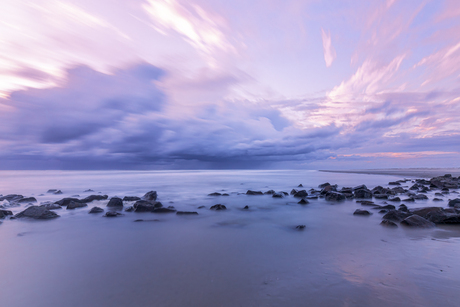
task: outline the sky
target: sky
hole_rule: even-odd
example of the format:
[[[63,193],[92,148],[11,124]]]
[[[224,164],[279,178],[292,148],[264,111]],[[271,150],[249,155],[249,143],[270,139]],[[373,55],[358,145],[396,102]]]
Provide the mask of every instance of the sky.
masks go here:
[[[456,0],[375,0],[352,0],[328,1],[306,0],[223,1],[209,0],[0,0],[0,169],[359,169],[417,167],[460,167],[460,2]]]

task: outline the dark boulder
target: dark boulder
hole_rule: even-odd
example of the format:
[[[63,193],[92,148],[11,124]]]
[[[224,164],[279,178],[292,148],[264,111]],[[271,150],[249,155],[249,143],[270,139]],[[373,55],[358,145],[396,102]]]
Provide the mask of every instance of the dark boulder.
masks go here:
[[[14,218],[22,218],[24,217],[36,219],[51,219],[59,217],[59,215],[52,211],[46,209],[46,208],[39,206],[31,206],[29,207],[23,211],[15,215]]]
[[[107,217],[117,217],[122,215],[121,213],[113,211],[108,211],[102,216]]]
[[[217,204],[212,206],[209,208],[212,210],[225,210],[227,209],[225,205]]]
[[[262,195],[264,194],[260,191],[256,191],[248,190],[246,193],[246,195]]]
[[[146,193],[141,199],[146,201],[155,202],[157,198],[157,192],[155,191],[150,191]]]
[[[361,185],[359,185],[353,188],[353,192],[354,191],[362,189],[368,190],[367,186],[363,184]]]
[[[275,191],[274,190],[269,190],[263,193],[267,195],[271,195],[275,194]]]
[[[401,225],[408,226],[408,227],[425,228],[430,228],[435,227],[435,224],[434,223],[429,221],[418,215],[415,214],[408,217],[401,221]]]
[[[443,201],[443,199],[437,198],[433,198],[433,201]]]
[[[0,215],[4,215],[2,216],[5,217],[11,215],[11,216],[13,215],[12,211],[8,210],[0,210]]]
[[[392,205],[388,204],[390,205],[381,206],[377,206],[371,209],[381,209],[390,210],[394,210],[396,209],[394,205]]]
[[[395,187],[390,190],[393,191],[395,193],[404,193],[407,191],[402,187]]]
[[[62,194],[64,193],[60,190],[58,190],[53,193],[53,194],[58,195]]]
[[[320,184],[318,187],[322,189],[328,186],[331,186],[331,184],[327,182],[326,183]]]
[[[92,214],[95,213],[100,213],[104,211],[102,208],[98,207],[94,207],[88,212]]]
[[[58,191],[57,189],[50,189],[46,192],[49,193],[54,193]]]
[[[373,196],[377,199],[388,199],[388,195],[384,194],[374,194]]]
[[[386,227],[398,228],[396,227],[398,227],[397,224],[389,220],[384,220],[379,224]]]
[[[327,193],[326,192],[325,199],[328,201],[341,201],[346,199],[345,195],[344,195],[341,193],[332,191]]]
[[[178,211],[177,210],[176,215],[198,215],[198,212],[194,211]]]
[[[24,198],[24,196],[23,195],[13,194],[7,194],[9,195],[1,196],[0,197],[0,201],[6,200],[10,202],[10,203],[14,202],[18,202],[17,201]]]
[[[125,196],[123,199],[123,201],[137,201],[141,199],[140,197],[132,196]]]
[[[158,208],[154,208],[153,213],[173,213],[177,211],[177,210],[173,208],[169,208],[169,207],[167,208],[162,207]]]
[[[208,194],[208,196],[220,196],[223,194],[216,192]]]
[[[53,210],[62,209],[62,207],[54,203],[50,202],[45,202],[40,204],[40,205],[48,210]]]
[[[290,191],[290,195],[293,195],[297,193],[299,191],[295,189],[293,189]]]
[[[86,203],[91,202],[95,200],[106,200],[108,197],[108,195],[91,195],[79,201],[84,202]]]
[[[297,225],[295,228],[295,229],[300,230],[304,230],[306,227],[306,225]]]
[[[409,212],[405,212],[397,210],[389,210],[383,217],[383,219],[395,221],[399,222],[412,215],[413,214]]]
[[[304,199],[302,199],[297,203],[303,205],[310,203]]]
[[[76,198],[64,198],[60,200],[55,202],[55,204],[59,205],[60,206],[65,207],[69,204],[71,203],[69,202],[80,202],[80,200]]]
[[[415,198],[413,199],[420,200],[427,200],[428,198],[426,195],[422,194],[417,194],[411,197]]]
[[[359,200],[355,202],[358,203],[364,206],[378,206],[372,201],[363,200]]]
[[[393,198],[388,198],[388,201],[392,201],[397,202],[395,201],[400,201],[402,200],[398,197],[391,197]]]
[[[282,193],[275,193],[271,196],[274,198],[283,198],[285,195]]]
[[[299,184],[298,187],[303,187],[303,185],[301,184]]]
[[[456,207],[456,205],[459,205],[460,207],[460,200],[459,198],[455,198],[457,199],[449,200],[448,206],[451,207]]]
[[[389,182],[388,185],[393,185],[400,186],[400,183],[398,182]]]
[[[29,197],[25,198],[22,198],[16,201],[18,203],[32,203],[37,202],[37,199],[34,197]]]
[[[249,206],[247,205],[242,209],[247,210],[249,209]]]
[[[301,191],[297,191],[293,196],[297,198],[303,198],[307,196],[308,196],[308,194],[306,190],[299,190]]]
[[[138,200],[140,201],[136,201],[133,206],[135,212],[154,212],[152,211],[156,208],[160,208],[164,205],[161,204],[161,202],[151,202],[143,200]]]
[[[130,206],[123,211],[127,212],[134,212],[135,208],[132,206]]]
[[[78,208],[87,207],[87,204],[85,203],[72,201],[67,205],[66,209],[70,210]]]
[[[371,213],[369,211],[361,209],[356,209],[353,214],[354,215],[371,215]]]
[[[408,202],[415,202],[415,199],[412,197],[408,197],[410,198],[404,199],[401,201]]]
[[[354,197],[357,198],[372,198],[372,192],[366,188],[362,188],[360,189],[354,189]]]
[[[408,212],[409,212],[408,208],[405,204],[401,204],[398,209],[399,211]]]
[[[107,207],[123,207],[123,202],[121,198],[117,197],[112,197],[114,198],[111,198],[107,205]]]

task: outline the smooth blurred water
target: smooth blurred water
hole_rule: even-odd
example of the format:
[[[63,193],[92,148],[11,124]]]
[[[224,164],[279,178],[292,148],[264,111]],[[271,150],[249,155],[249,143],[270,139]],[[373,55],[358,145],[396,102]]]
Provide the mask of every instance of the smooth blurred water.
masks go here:
[[[460,298],[459,227],[445,226],[427,230],[401,228],[391,229],[380,226],[381,216],[376,210],[370,217],[353,216],[354,209],[363,207],[352,200],[333,204],[320,199],[302,207],[292,196],[277,200],[268,195],[252,196],[244,195],[247,189],[289,191],[301,182],[306,190],[326,181],[343,186],[354,186],[365,183],[369,188],[402,178],[394,176],[325,173],[313,171],[161,171],[147,172],[115,171],[67,172],[55,171],[2,171],[0,175],[0,194],[20,193],[26,196],[35,196],[39,202],[58,199],[77,194],[84,197],[90,194],[82,191],[89,189],[111,196],[141,196],[149,190],[157,190],[161,203],[174,206],[179,210],[199,211],[199,216],[178,216],[174,214],[126,213],[121,217],[111,219],[86,213],[95,205],[105,208],[107,201],[94,202],[87,208],[55,211],[62,217],[51,221],[6,220],[0,225],[0,294],[2,306],[389,306],[457,306]],[[428,200],[406,205],[412,207],[448,205]],[[225,204],[229,210],[218,212],[208,209],[216,203]],[[228,197],[210,197],[206,195],[216,191],[230,193]],[[64,195],[53,195],[45,193],[50,188],[62,189]],[[298,224],[307,225],[304,231],[298,231],[293,228]],[[138,218],[153,221],[134,222]],[[11,209],[18,213],[24,207]],[[241,210],[247,204],[250,210]]]

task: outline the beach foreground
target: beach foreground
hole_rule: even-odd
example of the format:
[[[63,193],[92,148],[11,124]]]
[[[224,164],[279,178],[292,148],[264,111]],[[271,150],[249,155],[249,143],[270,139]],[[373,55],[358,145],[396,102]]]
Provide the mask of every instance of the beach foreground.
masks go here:
[[[299,199],[290,195],[278,198],[271,195],[246,195],[247,191],[282,191],[319,189],[318,185],[327,182],[338,185],[338,189],[364,184],[371,189],[377,186],[394,188],[387,183],[401,180],[401,176],[330,173],[311,171],[192,171],[180,172],[2,172],[0,181],[5,192],[22,194],[36,198],[38,203],[78,195],[80,199],[94,193],[108,195],[108,199],[91,202],[84,208],[54,210],[61,216],[52,220],[6,219],[0,226],[2,248],[0,252],[0,292],[4,306],[309,306],[414,306],[457,306],[460,268],[457,259],[460,248],[460,228],[455,225],[437,225],[431,228],[385,227],[380,225],[383,214],[354,200],[333,201],[307,198],[309,204],[299,205]],[[101,214],[87,214],[90,209],[97,206],[109,212],[107,205],[111,197],[142,196],[149,190],[158,191],[158,199],[165,207],[172,206],[179,211],[194,211],[199,215],[157,214],[149,212],[124,212],[134,202],[125,202],[119,217],[107,218]],[[412,202],[392,202],[397,208],[403,203],[410,209],[433,206],[448,207],[448,198],[457,198],[456,189],[450,189],[441,202],[433,201],[435,194],[442,191],[433,189],[425,193],[428,199],[416,199]],[[353,215],[356,209],[371,211],[369,216]],[[411,179],[398,185],[407,190],[414,184]],[[226,205],[226,210],[209,210],[215,204]],[[373,198],[374,203],[383,207],[388,200]],[[26,204],[8,209],[18,213],[26,208]],[[55,188],[64,193],[56,195],[45,192]],[[216,192],[230,196],[207,196]],[[304,224],[303,230],[295,227]]]

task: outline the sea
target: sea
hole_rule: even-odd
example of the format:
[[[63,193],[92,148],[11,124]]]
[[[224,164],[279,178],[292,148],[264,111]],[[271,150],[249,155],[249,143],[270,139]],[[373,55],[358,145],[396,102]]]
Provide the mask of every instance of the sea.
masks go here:
[[[419,178],[401,174],[387,175],[325,172],[304,170],[198,170],[193,171],[0,171],[0,194],[19,194],[37,199],[37,204],[67,197],[83,198],[92,194],[108,195],[109,199],[90,203],[85,208],[55,210],[61,217],[52,220],[2,219],[0,226],[0,306],[16,307],[149,306],[458,306],[460,299],[460,226],[438,226],[432,229],[388,228],[380,225],[383,215],[352,200],[329,202],[323,199],[311,199],[307,205],[300,205],[292,195],[276,199],[269,195],[246,195],[246,190],[288,192],[302,184],[306,191],[326,182],[346,188],[365,184],[369,189],[379,185],[387,187],[390,181]],[[182,216],[171,213],[138,213],[121,211],[122,215],[114,218],[87,213],[94,205],[105,209],[110,197],[141,196],[152,190],[158,192],[158,199],[165,207],[172,206],[181,211],[197,211],[198,215]],[[428,199],[405,204],[410,208],[432,206],[447,206],[448,199],[459,197],[451,191],[442,202],[433,202],[434,192],[427,193]],[[357,216],[352,214],[358,208],[370,210],[373,214],[369,216]],[[29,204],[9,208],[6,201],[2,206],[18,214]],[[209,210],[215,204],[225,205],[227,210]],[[226,193],[230,196],[207,196],[212,192]],[[60,189],[63,194],[46,193],[50,189]],[[402,185],[408,187],[414,183],[408,181]],[[296,229],[297,225],[306,225],[302,230]],[[133,202],[125,202],[124,207],[128,208]],[[379,205],[385,201],[373,199]]]

